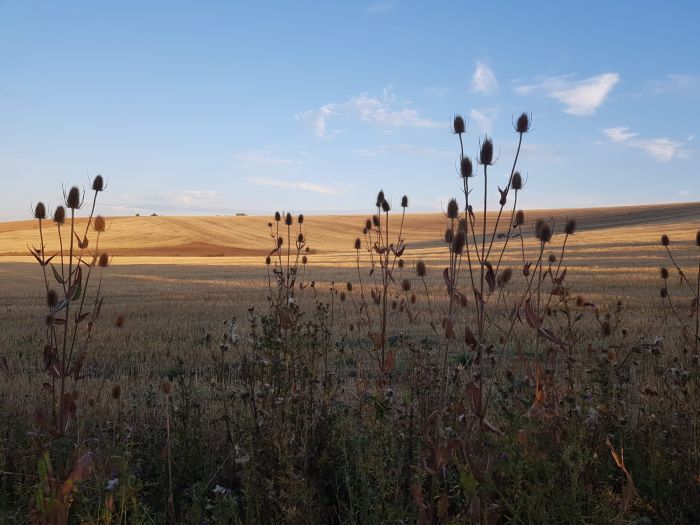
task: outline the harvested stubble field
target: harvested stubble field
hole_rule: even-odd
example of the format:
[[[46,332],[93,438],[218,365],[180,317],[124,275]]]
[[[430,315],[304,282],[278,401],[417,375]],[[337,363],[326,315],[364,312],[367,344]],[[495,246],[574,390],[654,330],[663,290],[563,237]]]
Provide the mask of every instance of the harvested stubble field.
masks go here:
[[[392,365],[378,364],[358,318],[359,292],[354,238],[362,236],[364,216],[308,216],[303,224],[309,249],[302,282],[315,282],[295,297],[313,331],[329,335],[318,359],[295,355],[321,376],[322,388],[291,382],[292,394],[306,387],[319,404],[341,404],[348,421],[339,421],[333,408],[293,409],[281,397],[260,416],[246,395],[264,402],[274,374],[255,376],[249,393],[240,376],[245,350],[232,343],[231,319],[237,319],[234,337],[248,338],[250,307],[259,320],[270,313],[271,282],[265,260],[274,245],[266,217],[109,217],[99,247],[112,258],[101,288],[105,300],[78,388],[81,403],[73,429],[98,458],[97,479],[86,481],[77,496],[79,519],[88,522],[158,523],[167,518],[179,522],[405,522],[414,520],[531,522],[538,520],[596,522],[666,516],[678,497],[679,512],[668,519],[682,522],[697,504],[699,478],[679,480],[683,494],[661,493],[659,487],[672,476],[691,476],[698,465],[698,419],[688,420],[681,449],[670,459],[663,428],[647,419],[657,411],[673,412],[666,403],[681,403],[683,415],[697,408],[697,360],[660,295],[659,267],[669,264],[659,238],[668,233],[677,262],[692,273],[698,257],[694,238],[700,226],[700,203],[589,209],[526,211],[524,232],[540,217],[554,225],[554,266],[559,263],[563,224],[573,216],[579,221],[563,259],[567,291],[588,305],[569,349],[549,347],[541,368],[562,384],[558,408],[519,426],[507,418],[515,407],[493,416],[501,459],[518,454],[520,461],[487,479],[465,450],[464,457],[451,448],[450,424],[430,435],[430,405],[440,406],[441,320],[449,308],[443,273],[451,258],[442,238],[446,222],[444,214],[406,214],[402,237],[407,245],[389,299],[401,305],[387,313]],[[24,433],[34,428],[34,415],[46,402],[41,349],[46,341],[44,279],[38,264],[27,253],[27,244],[39,244],[36,220],[0,224],[0,353],[7,361],[0,373],[0,510],[2,519],[22,517],[31,493],[17,478],[31,463]],[[534,344],[527,323],[520,321],[502,363],[492,348],[484,348],[486,367],[506,371],[525,416],[540,391],[540,368],[525,362],[540,355],[540,343]],[[536,261],[541,244],[529,234],[522,247],[513,241],[501,264],[522,277],[522,260]],[[568,395],[581,417],[547,446],[531,444],[544,437],[530,427],[535,419],[547,434],[563,416]],[[614,372],[628,348],[640,353],[622,388],[592,377]],[[449,362],[478,378],[480,364],[460,343],[449,348]],[[612,450],[624,445],[636,489],[634,496],[605,444],[606,436],[614,436]],[[666,370],[692,370],[690,393],[672,392]],[[644,454],[629,441],[634,424],[644,428]],[[429,370],[439,387],[427,388],[410,368]],[[571,492],[553,511],[550,500],[560,482]],[[503,294],[504,305],[523,293],[524,287],[516,280]],[[414,269],[418,260],[427,263],[425,290]],[[366,286],[370,281],[368,260],[362,256],[359,269]],[[691,297],[671,277],[669,286],[688,303]],[[279,434],[262,439],[255,433],[271,424]],[[586,437],[580,425],[584,420],[597,430],[594,438]],[[257,440],[274,449],[275,460],[264,466],[266,450]],[[364,425],[365,430],[344,442],[339,436]],[[424,387],[427,399],[414,405],[412,395]],[[54,230],[47,227],[46,244],[58,246]],[[310,419],[300,430],[290,423],[297,417]],[[15,499],[26,502],[22,510],[11,511]],[[465,315],[464,325],[478,322],[472,312]],[[611,366],[609,372],[599,372],[600,358]],[[496,214],[488,214],[487,231],[492,231]],[[473,416],[484,425],[484,416],[472,405]],[[602,327],[609,313],[614,333]],[[493,315],[509,315],[498,303]],[[439,329],[430,329],[431,312]],[[115,478],[120,488],[107,490]],[[401,288],[407,278],[411,291]]]

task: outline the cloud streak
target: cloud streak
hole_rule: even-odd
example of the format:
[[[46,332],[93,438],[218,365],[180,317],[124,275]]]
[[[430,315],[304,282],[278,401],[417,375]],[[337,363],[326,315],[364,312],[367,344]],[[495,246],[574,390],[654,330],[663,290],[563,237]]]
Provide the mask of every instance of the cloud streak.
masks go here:
[[[248,177],[247,182],[253,185],[279,188],[284,189],[289,189],[300,190],[329,195],[335,195],[340,193],[339,188],[306,181],[293,181],[260,177]]]
[[[480,61],[477,61],[475,71],[472,77],[471,85],[474,92],[488,94],[497,90],[498,86],[498,82],[494,73],[487,65]]]
[[[544,93],[547,97],[557,100],[565,106],[564,112],[576,116],[590,116],[594,115],[620,80],[618,73],[604,73],[585,79],[576,81],[570,76],[559,76],[545,77],[538,83],[516,87],[515,92],[521,95],[527,95],[535,93]]]
[[[668,162],[676,158],[683,158],[686,154],[683,148],[686,142],[675,141],[666,137],[650,139],[646,139],[640,138],[638,133],[632,132],[628,127],[613,127],[604,129],[603,132],[611,142],[632,148],[638,149],[642,150],[652,157],[661,162]]]

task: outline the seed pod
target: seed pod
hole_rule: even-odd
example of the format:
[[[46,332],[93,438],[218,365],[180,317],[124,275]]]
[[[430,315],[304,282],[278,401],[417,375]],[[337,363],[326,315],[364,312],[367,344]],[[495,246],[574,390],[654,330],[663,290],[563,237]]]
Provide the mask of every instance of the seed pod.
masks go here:
[[[502,270],[498,278],[499,286],[502,287],[509,283],[511,279],[513,274],[513,270],[510,268],[504,268],[506,269]]]
[[[457,201],[453,198],[448,202],[447,211],[447,217],[450,219],[455,219],[458,217],[459,213],[459,207]]]
[[[517,133],[523,134],[528,132],[530,128],[530,120],[528,114],[524,112],[518,117],[515,128]]]
[[[106,223],[104,218],[100,215],[99,215],[95,217],[94,222],[94,230],[97,232],[104,232],[106,228]]]
[[[444,235],[444,242],[448,244],[452,242],[453,237],[453,233],[452,229],[448,228],[447,228]]]
[[[453,134],[462,134],[466,132],[466,124],[464,118],[458,114],[454,116],[453,123]]]
[[[65,208],[62,206],[58,206],[54,211],[53,220],[56,224],[60,225],[64,224],[65,220]]]
[[[376,207],[379,208],[381,207],[385,199],[385,195],[383,191],[384,190],[380,190],[377,195],[376,203]]]
[[[276,222],[279,222],[281,220],[281,216],[280,212],[276,211],[275,214],[274,218]]]
[[[305,255],[303,256],[302,257],[302,265],[306,265],[308,263],[308,259],[306,255]]]
[[[661,278],[664,279],[668,279],[669,277],[669,272],[667,268],[666,267],[662,267],[660,271]]]
[[[109,266],[109,258],[107,253],[103,252],[102,254],[101,252],[98,262],[98,266],[102,268],[105,268]]]
[[[493,143],[491,139],[487,135],[481,145],[479,160],[480,164],[484,165],[489,166],[493,164]]]
[[[265,260],[265,264],[269,266],[271,263],[271,257],[268,255]]]
[[[285,223],[287,226],[291,226],[293,223],[293,218],[291,214],[292,213],[287,213],[285,217]]]
[[[299,233],[297,237],[297,241],[300,245],[301,244],[303,243],[305,239],[303,233]]]
[[[382,201],[382,205],[381,205],[383,213],[384,212],[389,212],[391,208],[390,207],[389,203],[387,200],[383,200],[385,201]]]
[[[524,212],[522,210],[518,210],[515,216],[515,220],[514,227],[520,226],[524,224],[525,216]]]
[[[372,227],[372,219],[367,219],[365,225],[365,230],[370,231]]]
[[[351,292],[353,288],[353,286],[351,282],[347,282],[346,284],[346,288],[348,292]]]
[[[460,164],[460,173],[462,178],[468,178],[473,177],[474,173],[473,172],[473,165],[471,159],[468,156],[462,157]]]
[[[574,219],[568,219],[565,224],[564,232],[568,235],[573,235],[575,232],[577,228],[577,221]]]
[[[303,224],[304,220],[304,216],[305,215],[301,214],[298,217],[298,222],[299,224]]]
[[[97,192],[100,192],[104,190],[104,181],[102,176],[101,175],[97,175],[93,180],[92,189]]]
[[[356,238],[354,244],[354,249],[356,250],[360,250],[361,246],[361,240],[360,238]]]
[[[408,197],[405,195],[404,195],[401,200],[401,207],[403,208],[407,208],[408,206]]]
[[[341,302],[345,302],[346,298],[346,294],[345,291],[341,291],[339,295],[340,300]]]
[[[548,257],[548,261],[551,265],[552,264],[556,262],[556,256],[554,254],[550,254]]]
[[[547,243],[551,241],[552,235],[552,231],[551,227],[548,223],[544,222],[541,226],[539,232],[539,237],[538,235],[539,240],[543,243]]]
[[[403,279],[401,284],[402,288],[403,291],[406,292],[410,291],[411,287],[411,283],[410,280],[406,279]]]
[[[453,237],[452,244],[451,248],[453,253],[457,254],[461,254],[465,246],[466,238],[464,233],[460,228]]]
[[[66,207],[74,210],[80,208],[81,204],[81,199],[80,190],[74,186],[69,191],[65,198]]]
[[[427,268],[425,263],[421,260],[419,260],[416,264],[416,273],[419,277],[423,278],[426,276],[427,272]]]
[[[516,191],[518,191],[522,189],[523,185],[522,176],[520,172],[516,171],[513,175],[513,177],[511,181],[511,187]]]
[[[277,241],[278,248],[282,247],[284,241],[283,237],[279,237],[278,236]]]
[[[56,292],[52,289],[50,289],[47,293],[47,306],[52,309],[56,307],[58,303],[58,296]]]
[[[661,237],[661,244],[666,247],[669,246],[670,242],[668,235],[664,234]]]
[[[373,215],[372,218],[372,220],[374,227],[379,228],[380,226],[380,219],[378,215]]]
[[[46,208],[43,202],[38,202],[35,207],[33,214],[34,218],[40,220],[46,219],[47,215],[46,212]]]

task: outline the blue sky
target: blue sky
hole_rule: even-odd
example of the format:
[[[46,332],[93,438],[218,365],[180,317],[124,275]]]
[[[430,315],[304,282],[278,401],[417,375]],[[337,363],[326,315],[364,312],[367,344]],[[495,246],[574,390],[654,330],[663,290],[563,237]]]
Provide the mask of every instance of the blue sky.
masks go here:
[[[698,2],[608,2],[359,2],[93,2],[0,0],[0,220],[26,218],[31,202],[57,203],[62,183],[87,186],[91,177],[100,172],[110,181],[101,211],[110,215],[141,213],[182,214],[266,213],[279,208],[301,212],[369,211],[380,187],[397,202],[406,193],[415,211],[437,211],[457,190],[458,143],[448,128],[455,111],[470,117],[466,152],[474,154],[484,132],[492,135],[500,157],[489,180],[501,182],[509,170],[516,141],[511,119],[524,110],[533,113],[533,129],[526,137],[520,167],[529,182],[521,198],[524,207],[587,206],[700,200],[700,42]]]

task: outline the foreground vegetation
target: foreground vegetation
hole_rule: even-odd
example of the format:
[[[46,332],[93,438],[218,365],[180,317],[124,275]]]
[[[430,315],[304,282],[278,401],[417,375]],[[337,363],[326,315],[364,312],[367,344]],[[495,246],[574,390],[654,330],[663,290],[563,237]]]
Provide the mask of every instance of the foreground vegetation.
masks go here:
[[[700,388],[698,336],[699,236],[680,239],[655,232],[653,270],[607,268],[602,279],[625,291],[609,296],[612,286],[591,285],[597,254],[591,254],[587,277],[576,276],[578,223],[527,216],[517,209],[526,187],[514,157],[508,179],[494,184],[489,168],[494,164],[493,143],[483,138],[473,160],[464,154],[465,122],[455,118],[462,197],[448,202],[443,217],[442,257],[426,259],[405,239],[408,201],[378,194],[369,218],[347,242],[352,249],[344,268],[314,267],[313,237],[308,240],[304,216],[277,213],[268,224],[269,248],[265,267],[226,270],[249,274],[247,289],[225,288],[222,269],[210,279],[204,269],[187,279],[164,270],[126,270],[114,266],[99,246],[107,223],[93,212],[104,183],[97,177],[87,197],[72,188],[50,218],[42,203],[34,209],[41,233],[32,252],[38,264],[31,280],[23,266],[6,285],[8,294],[46,296],[45,311],[31,300],[8,309],[0,369],[0,521],[47,523],[691,523],[700,512]],[[524,114],[516,121],[517,151],[529,130],[529,118]],[[490,216],[486,196],[497,187],[500,207]],[[633,232],[630,244],[637,255],[643,242]],[[74,220],[79,209],[87,210],[88,220]],[[45,237],[63,244],[55,249],[45,245]],[[152,293],[165,282],[169,293]]]

